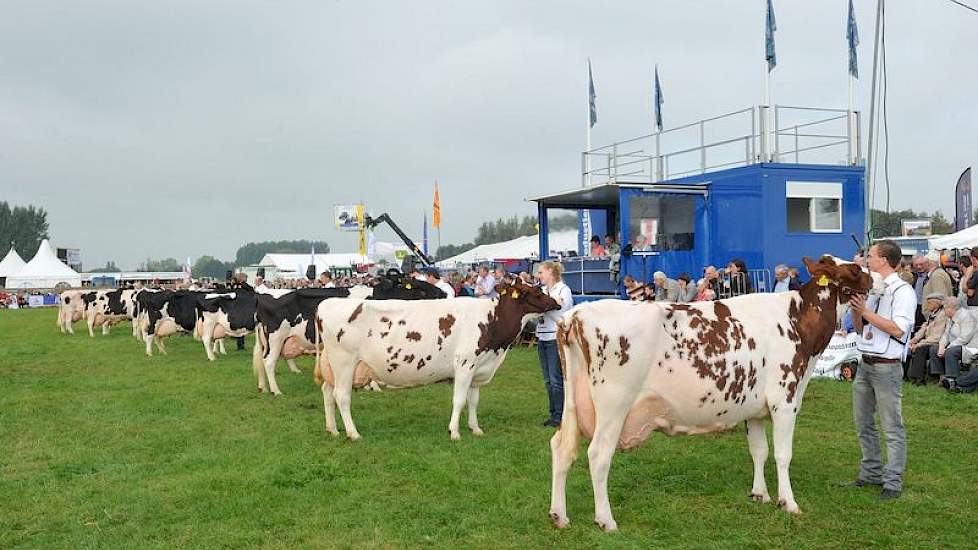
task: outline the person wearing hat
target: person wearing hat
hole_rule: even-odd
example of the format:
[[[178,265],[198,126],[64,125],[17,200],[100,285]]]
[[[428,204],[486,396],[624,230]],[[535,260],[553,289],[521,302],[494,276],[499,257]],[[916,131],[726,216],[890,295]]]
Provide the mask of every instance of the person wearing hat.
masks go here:
[[[925,256],[927,268],[927,272],[919,275],[924,278],[923,290],[922,294],[925,297],[935,293],[940,293],[944,296],[953,296],[953,285],[950,277],[942,266],[940,253],[932,251]],[[925,318],[931,313],[930,300],[926,300],[922,306],[922,313]]]
[[[910,364],[908,371],[908,377],[913,385],[925,385],[927,380],[927,367],[931,349],[938,344],[945,330],[947,321],[943,306],[944,296],[937,291],[924,297],[930,312],[921,327],[909,342]]]
[[[444,281],[441,277],[438,268],[434,267],[430,267],[425,270],[425,280],[430,284],[434,285],[445,293],[447,298],[455,298],[455,292],[451,284]]]

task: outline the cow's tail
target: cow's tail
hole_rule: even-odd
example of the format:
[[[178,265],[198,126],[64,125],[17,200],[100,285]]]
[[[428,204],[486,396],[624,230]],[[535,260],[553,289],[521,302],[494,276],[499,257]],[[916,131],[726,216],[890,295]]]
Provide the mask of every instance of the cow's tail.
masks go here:
[[[313,372],[314,380],[317,386],[322,387],[325,379],[321,371],[322,356],[324,352],[323,347],[321,344],[321,335],[323,328],[322,321],[317,312],[314,316],[315,336],[315,360]]]
[[[586,360],[584,356],[586,348],[581,320],[576,312],[572,312],[559,320],[557,327],[557,348],[560,359],[564,385],[564,401],[561,426],[554,438],[560,440],[566,439],[570,441],[560,442],[561,446],[571,445],[576,452],[580,430],[577,413],[576,392],[582,390],[589,393],[589,387],[585,386],[579,390],[574,383],[578,380],[578,372],[585,368]]]
[[[267,332],[264,325],[260,322],[255,325],[255,343],[253,347],[253,372],[259,382],[260,386],[263,379],[264,365],[264,358],[267,352],[268,345]]]

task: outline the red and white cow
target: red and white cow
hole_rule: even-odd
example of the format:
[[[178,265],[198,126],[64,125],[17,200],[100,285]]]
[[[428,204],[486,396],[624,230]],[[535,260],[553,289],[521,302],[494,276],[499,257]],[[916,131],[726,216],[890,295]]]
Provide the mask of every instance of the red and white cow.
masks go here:
[[[474,299],[438,300],[335,300],[322,303],[317,310],[317,336],[323,343],[325,358],[320,358],[320,368],[330,371],[322,385],[327,431],[338,436],[334,407],[339,408],[348,438],[355,440],[360,437],[350,414],[350,403],[355,375],[358,368],[369,364],[374,378],[390,386],[407,388],[453,379],[453,406],[449,429],[451,439],[459,440],[459,418],[463,406],[468,402],[468,426],[475,435],[483,435],[477,417],[479,389],[490,381],[530,316],[558,308],[558,304],[535,287],[517,284],[497,287],[500,297],[493,300]]]
[[[780,506],[790,513],[799,513],[788,475],[795,421],[811,370],[835,331],[837,305],[853,294],[868,292],[872,279],[853,264],[839,265],[827,256],[816,262],[803,259],[813,279],[796,292],[755,294],[712,302],[668,304],[607,300],[579,305],[564,315],[558,328],[559,349],[563,358],[566,396],[561,428],[552,439],[552,496],[550,516],[559,528],[568,525],[565,490],[567,473],[576,456],[579,432],[591,439],[588,455],[595,502],[595,522],[606,531],[617,529],[608,500],[607,479],[614,450],[635,448],[657,429],[669,434],[698,434],[725,430],[746,421],[749,449],[755,467],[751,498],[768,503],[770,499],[763,473],[768,451],[764,419],[772,418]]]

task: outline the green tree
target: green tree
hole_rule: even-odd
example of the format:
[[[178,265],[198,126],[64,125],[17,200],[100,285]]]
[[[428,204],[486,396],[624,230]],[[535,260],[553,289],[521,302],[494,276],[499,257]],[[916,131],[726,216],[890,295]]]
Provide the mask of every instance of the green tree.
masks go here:
[[[940,210],[936,211],[932,214],[922,211],[915,211],[910,209],[888,212],[875,209],[871,210],[873,233],[873,237],[877,238],[902,235],[902,221],[916,219],[930,219],[932,226],[932,233],[937,234],[944,234],[953,232],[953,222],[949,221]]]
[[[324,241],[294,240],[251,242],[242,246],[237,250],[234,264],[241,267],[258,263],[265,254],[272,253],[310,253],[314,247],[317,253],[328,253],[330,249],[328,243]]]
[[[197,259],[194,263],[191,269],[193,277],[210,277],[223,280],[228,270],[234,271],[234,262],[225,262],[211,256],[205,255]]]
[[[113,260],[108,260],[105,266],[89,270],[94,273],[115,273],[123,271],[117,266]]]
[[[953,222],[947,219],[942,212],[938,210],[931,216],[932,230],[933,234],[937,235],[953,233],[954,231],[954,226]]]
[[[440,246],[437,251],[435,257],[436,261],[440,261],[452,257],[470,250],[476,246],[474,243],[464,243],[466,244],[457,245],[449,244]]]
[[[0,258],[6,255],[12,245],[21,256],[27,259],[31,258],[36,251],[43,239],[49,238],[49,225],[47,221],[47,212],[43,209],[32,205],[11,207],[6,201],[0,201]]]
[[[148,258],[136,268],[138,271],[157,272],[173,272],[183,270],[181,265],[175,258],[168,258],[157,260]]]

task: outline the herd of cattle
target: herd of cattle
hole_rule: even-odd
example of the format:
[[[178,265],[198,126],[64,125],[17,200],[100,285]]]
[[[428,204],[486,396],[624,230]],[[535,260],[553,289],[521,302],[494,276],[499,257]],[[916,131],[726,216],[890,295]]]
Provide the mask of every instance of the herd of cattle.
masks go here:
[[[817,261],[804,260],[812,279],[798,291],[749,295],[723,300],[685,304],[607,300],[579,304],[563,315],[558,327],[558,347],[566,381],[563,423],[552,439],[552,494],[550,517],[559,528],[567,525],[565,485],[570,466],[576,458],[581,434],[590,440],[588,456],[595,501],[595,522],[604,530],[617,529],[608,498],[607,480],[614,450],[635,448],[655,430],[673,434],[696,434],[727,430],[744,421],[754,469],[752,499],[770,502],[763,471],[768,453],[765,419],[773,421],[779,507],[799,514],[788,475],[795,421],[813,366],[830,340],[837,323],[837,306],[854,294],[866,294],[873,282],[858,266],[826,256]],[[468,404],[468,426],[474,435],[483,435],[477,417],[480,387],[489,383],[527,322],[560,306],[541,289],[518,282],[499,285],[497,299],[446,299],[437,287],[412,279],[393,277],[374,287],[256,291],[248,288],[225,292],[151,290],[69,291],[62,294],[57,326],[73,334],[73,323],[84,319],[92,336],[97,326],[107,335],[111,324],[127,319],[151,356],[153,343],[165,354],[164,338],[179,331],[191,332],[200,337],[208,359],[214,360],[215,347],[223,351],[223,338],[257,334],[252,361],[259,390],[281,395],[275,379],[275,363],[283,357],[297,373],[293,358],[305,353],[316,355],[314,378],[322,390],[327,431],[338,436],[335,411],[338,407],[347,438],[360,438],[349,409],[355,387],[414,387],[451,379],[453,385],[450,439],[458,440],[461,411]]]

